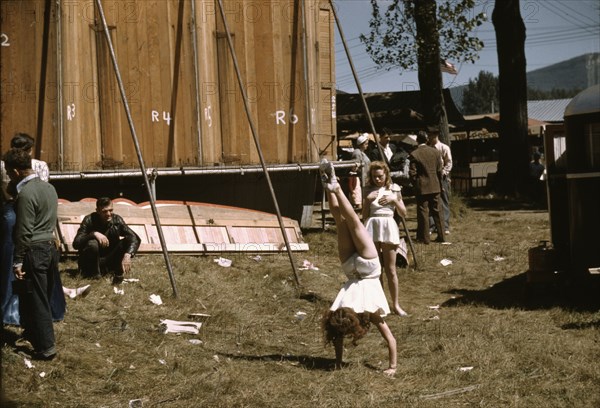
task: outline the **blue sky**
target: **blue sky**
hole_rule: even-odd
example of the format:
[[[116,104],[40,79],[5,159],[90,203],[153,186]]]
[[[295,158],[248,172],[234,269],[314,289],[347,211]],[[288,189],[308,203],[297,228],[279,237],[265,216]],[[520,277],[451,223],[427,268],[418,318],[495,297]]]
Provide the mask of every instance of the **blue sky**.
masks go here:
[[[526,47],[527,71],[533,71],[587,53],[600,52],[600,0],[521,0],[521,14],[526,26],[527,34]],[[368,33],[371,8],[369,0],[336,0],[335,5],[350,52],[364,92],[400,91],[418,89],[417,72],[397,69],[390,71],[379,71],[364,50],[364,46],[358,38],[361,33]],[[452,87],[467,84],[470,79],[475,79],[480,71],[486,71],[498,74],[496,43],[491,17],[495,0],[478,0],[476,10],[485,10],[488,17],[487,21],[477,29],[477,35],[486,45],[480,53],[480,58],[475,64],[452,61],[460,72],[457,76],[443,73],[444,87]],[[357,90],[338,31],[336,26],[336,80],[338,89],[353,93]]]

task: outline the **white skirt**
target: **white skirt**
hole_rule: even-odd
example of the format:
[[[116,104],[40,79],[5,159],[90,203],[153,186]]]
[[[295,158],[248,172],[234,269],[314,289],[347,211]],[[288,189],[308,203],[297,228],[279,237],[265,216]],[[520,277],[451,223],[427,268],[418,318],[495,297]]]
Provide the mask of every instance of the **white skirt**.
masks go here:
[[[330,309],[332,312],[342,307],[346,307],[351,309],[356,313],[362,313],[367,312],[374,313],[378,312],[382,317],[388,315],[390,311],[386,297],[380,282],[378,278],[372,278],[368,279],[351,279],[347,281],[339,292]]]
[[[386,243],[396,245],[400,244],[399,228],[393,217],[389,216],[383,217],[374,217],[376,216],[368,218],[365,226],[370,235],[373,237],[373,241],[377,243]]]

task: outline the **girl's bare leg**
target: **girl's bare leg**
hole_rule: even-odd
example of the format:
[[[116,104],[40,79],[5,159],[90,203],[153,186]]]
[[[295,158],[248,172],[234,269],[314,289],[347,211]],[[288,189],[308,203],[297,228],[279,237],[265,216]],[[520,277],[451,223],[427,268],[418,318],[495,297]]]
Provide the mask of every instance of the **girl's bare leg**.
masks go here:
[[[407,316],[407,313],[399,306],[399,299],[398,280],[396,266],[396,246],[388,244],[381,244],[382,261],[384,272],[387,277],[388,285],[392,302],[392,311],[396,314],[402,316]]]
[[[323,181],[323,185],[328,197],[330,205],[330,210],[335,219],[338,226],[338,240],[344,247],[339,247],[340,261],[344,261],[355,252],[360,256],[367,259],[377,258],[377,251],[370,235],[364,226],[337,182],[331,182],[335,177],[332,164],[324,160],[321,165],[321,171],[327,179]],[[348,245],[348,240],[340,235],[348,235],[353,245]],[[342,219],[346,227],[342,230],[339,229]],[[347,254],[350,249],[351,253]]]

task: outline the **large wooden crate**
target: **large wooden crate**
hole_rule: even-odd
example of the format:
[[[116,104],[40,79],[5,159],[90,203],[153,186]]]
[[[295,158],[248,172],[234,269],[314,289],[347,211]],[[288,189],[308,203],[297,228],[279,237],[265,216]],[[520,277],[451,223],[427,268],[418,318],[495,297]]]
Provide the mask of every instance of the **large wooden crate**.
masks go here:
[[[102,0],[117,61],[144,160],[149,167],[210,166],[222,164],[257,164],[259,158],[246,114],[218,3],[212,0]],[[0,56],[2,91],[0,150],[5,151],[16,131],[28,132],[38,140],[38,157],[49,164],[53,172],[63,172],[138,167],[138,159],[95,0],[48,1],[44,0],[2,0],[2,52]],[[224,0],[226,18],[249,102],[250,114],[257,128],[261,149],[267,163],[317,162],[320,152],[335,158],[335,95],[333,18],[328,1],[274,0],[260,1]]]

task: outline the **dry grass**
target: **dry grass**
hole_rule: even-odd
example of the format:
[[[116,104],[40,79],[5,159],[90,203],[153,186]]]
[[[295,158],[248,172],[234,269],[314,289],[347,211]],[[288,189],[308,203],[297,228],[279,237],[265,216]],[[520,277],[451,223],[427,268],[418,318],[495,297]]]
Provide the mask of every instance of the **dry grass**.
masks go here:
[[[124,284],[124,295],[115,294],[108,280],[97,282],[88,298],[69,300],[66,321],[55,325],[60,355],[52,362],[34,362],[36,368],[28,369],[13,345],[19,329],[5,327],[2,352],[4,407],[127,407],[130,400],[141,399],[144,407],[460,407],[600,407],[598,391],[600,380],[600,316],[597,291],[575,303],[567,292],[550,288],[526,290],[527,249],[549,236],[547,212],[534,210],[472,209],[456,201],[450,245],[416,246],[420,270],[399,269],[401,303],[411,316],[386,318],[399,343],[399,368],[395,379],[386,378],[379,370],[387,365],[387,352],[380,336],[374,330],[355,347],[349,345],[344,357],[347,367],[339,372],[333,371],[333,350],[323,346],[319,320],[344,280],[336,257],[335,234],[331,231],[306,234],[311,252],[295,255],[298,265],[306,258],[321,268],[317,271],[301,271],[302,290],[297,290],[287,255],[263,256],[259,262],[246,255],[225,256],[233,260],[232,268],[220,268],[211,257],[172,257],[180,297],[174,300],[162,256],[137,257],[133,274],[141,282]],[[159,323],[161,319],[189,320],[187,314],[199,312],[210,314],[198,336],[165,334]],[[83,283],[69,273],[75,265],[72,259],[63,263],[65,284],[72,287]],[[150,294],[160,294],[165,304],[157,306],[147,300]],[[408,228],[414,228],[414,205],[409,205]],[[443,257],[454,262],[445,268],[438,263]],[[298,311],[307,313],[303,321],[295,318]],[[190,344],[192,338],[203,340],[201,345]]]

